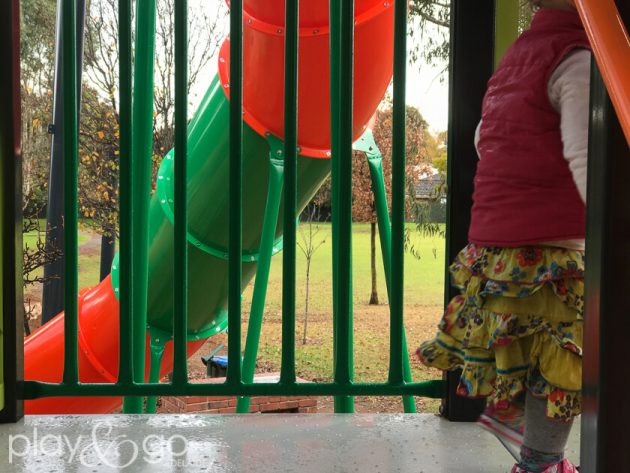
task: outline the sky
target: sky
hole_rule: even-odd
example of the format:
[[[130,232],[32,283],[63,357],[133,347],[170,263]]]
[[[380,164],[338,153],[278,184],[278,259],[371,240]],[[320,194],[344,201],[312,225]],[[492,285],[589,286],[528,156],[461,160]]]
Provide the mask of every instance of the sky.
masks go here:
[[[407,75],[407,93],[406,97],[407,103],[412,105],[419,109],[424,118],[428,122],[433,133],[447,130],[448,126],[448,81],[447,76],[440,82],[440,73],[446,66],[446,64],[440,64],[432,67],[425,65],[412,64],[408,66]]]
[[[446,63],[439,63],[431,66],[419,63],[407,65],[407,91],[406,95],[407,103],[418,108],[425,119],[429,124],[431,131],[435,133],[446,130],[448,126],[448,84],[447,77],[443,77],[444,80],[440,80],[440,73],[446,67]],[[224,8],[223,0],[192,0],[191,5],[192,12],[196,8],[208,8],[212,11],[218,11]],[[192,90],[191,104],[194,111],[200,101],[208,85],[201,80]],[[203,73],[200,77],[213,77],[217,69],[217,60],[213,58],[208,66],[208,70]],[[227,24],[225,30],[228,31]]]

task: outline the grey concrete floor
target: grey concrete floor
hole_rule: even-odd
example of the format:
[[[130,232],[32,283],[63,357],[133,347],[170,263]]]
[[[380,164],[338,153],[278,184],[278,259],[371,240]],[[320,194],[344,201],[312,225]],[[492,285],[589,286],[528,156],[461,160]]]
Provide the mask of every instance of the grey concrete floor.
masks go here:
[[[164,415],[142,416],[116,415],[90,416],[30,416],[15,425],[0,425],[0,472],[164,472],[273,473],[289,472],[308,473],[334,472],[345,473],[381,473],[402,472],[427,473],[505,473],[512,467],[513,460],[494,438],[474,425],[449,423],[432,415],[330,415],[265,414],[248,416],[226,415]],[[568,454],[573,459],[577,459],[579,426],[575,426]]]

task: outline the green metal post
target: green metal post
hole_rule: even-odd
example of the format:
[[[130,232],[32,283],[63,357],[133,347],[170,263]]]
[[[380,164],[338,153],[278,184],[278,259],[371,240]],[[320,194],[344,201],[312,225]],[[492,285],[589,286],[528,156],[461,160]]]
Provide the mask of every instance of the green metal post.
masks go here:
[[[298,103],[298,56],[299,34],[299,0],[286,0],[285,17],[285,63],[284,86],[284,150],[286,174],[286,180],[284,198],[284,226],[283,278],[282,299],[282,357],[280,382],[284,384],[294,383],[296,379],[295,366],[295,315],[296,293],[296,224],[297,202],[297,161],[298,139],[297,135],[298,125],[297,107]]]
[[[132,304],[133,370],[133,382],[138,383],[145,383],[145,365],[148,275],[149,215],[153,130],[153,99],[155,40],[155,28],[156,6],[155,0],[138,0],[136,8],[136,36],[132,119],[133,123],[132,146],[133,150],[132,171],[133,204],[132,235],[132,258],[133,276],[131,281],[133,294]],[[124,413],[142,413],[144,400],[139,397],[124,399]]]
[[[77,68],[76,53],[76,0],[63,0],[63,73],[65,78],[64,83],[64,127],[63,131],[64,167],[64,209],[65,221],[64,250],[66,259],[64,301],[65,306],[64,329],[65,340],[64,351],[64,364],[63,383],[70,385],[78,383],[78,259],[78,128],[77,103],[78,99],[76,73]]]
[[[391,230],[382,163],[382,155],[375,142],[372,132],[368,130],[355,145],[355,149],[365,153],[369,167],[375,204],[381,249],[387,290],[389,296],[391,289]],[[412,377],[407,344],[406,335],[403,330],[403,367],[404,381],[408,383],[412,381]],[[416,408],[415,399],[411,396],[404,396],[403,401],[404,413],[416,413]]]
[[[160,379],[160,369],[165,347],[166,340],[162,338],[160,333],[150,335],[150,360],[149,383],[159,383]],[[156,413],[157,403],[157,396],[151,396],[147,398],[145,412],[148,414],[152,414]],[[174,376],[176,372],[174,368]]]
[[[227,384],[237,385],[241,384],[241,324],[242,250],[242,219],[243,211],[242,207],[243,199],[242,191],[243,171],[242,71],[242,42],[243,0],[232,0],[230,4],[230,80],[229,149],[230,153],[229,170],[229,234],[228,317],[228,357],[233,362],[228,364]]]
[[[331,149],[335,152],[339,147],[339,102],[341,94],[339,87],[339,80],[340,68],[338,48],[340,35],[339,23],[340,19],[340,2],[330,1],[330,38],[331,50],[330,54],[331,86]],[[338,249],[338,233],[339,219],[337,203],[339,199],[338,186],[331,186],[332,210],[332,256],[333,272],[332,276],[333,288],[333,315],[335,319],[333,325],[333,356],[336,357],[338,345],[336,315],[338,296],[337,286],[339,278],[337,273]],[[353,412],[353,400],[345,397],[336,396],[334,400],[334,412]],[[339,171],[338,160],[332,158],[332,173],[338,175]]]
[[[119,261],[120,269],[119,293],[120,309],[120,331],[119,367],[118,384],[123,385],[130,385],[133,380],[132,349],[132,299],[133,295],[131,283],[132,279],[132,253],[131,249],[132,235],[132,171],[131,167],[132,125],[131,121],[132,111],[132,57],[131,52],[132,46],[131,25],[132,11],[131,0],[119,0],[118,23],[119,45],[120,109],[119,113],[120,179],[119,193],[120,203],[120,257]]]
[[[331,92],[333,125],[332,160],[333,213],[338,215],[333,221],[333,240],[337,240],[333,258],[333,271],[336,275],[333,289],[336,294],[333,307],[335,336],[334,341],[334,372],[335,382],[340,385],[351,384],[353,379],[352,355],[352,214],[352,155],[353,92],[354,8],[354,0],[337,2],[338,8],[331,7]],[[353,399],[335,398],[335,412],[353,412]]]
[[[404,230],[406,211],[406,107],[405,98],[407,55],[407,13],[408,5],[407,0],[395,0],[394,61],[393,100],[392,159],[392,244],[391,269],[390,282],[391,286],[390,299],[390,314],[391,318],[390,333],[390,361],[389,382],[393,384],[402,384],[404,380],[402,363],[404,330],[403,318],[404,312]]]
[[[264,221],[262,230],[260,252],[254,287],[243,364],[242,378],[244,383],[252,383],[254,379],[255,369],[265,305],[269,275],[274,246],[274,241],[281,199],[281,192],[283,184],[284,164],[281,158],[283,153],[281,141],[274,137],[267,137],[270,144],[270,159],[271,163]],[[240,397],[237,401],[237,413],[249,413],[250,397]]]
[[[519,34],[519,22],[521,10],[521,0],[496,0],[495,33],[495,67],[497,66],[507,50],[517,38]]]
[[[188,383],[187,362],[187,341],[188,289],[188,217],[187,178],[188,157],[187,146],[188,56],[188,37],[187,0],[175,0],[175,145],[174,156],[175,160],[174,185],[174,288],[174,353],[173,384],[183,386]]]

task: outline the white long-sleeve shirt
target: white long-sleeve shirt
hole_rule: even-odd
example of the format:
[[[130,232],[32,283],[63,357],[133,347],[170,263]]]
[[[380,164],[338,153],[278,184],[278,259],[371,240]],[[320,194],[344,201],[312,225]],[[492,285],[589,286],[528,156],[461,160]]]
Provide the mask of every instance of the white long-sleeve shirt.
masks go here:
[[[591,52],[584,49],[579,49],[570,53],[557,67],[551,75],[548,85],[548,93],[551,104],[560,115],[561,119],[561,133],[564,157],[568,164],[578,191],[583,201],[586,202],[589,115],[590,105],[590,80]],[[584,240],[561,241],[547,242],[545,244],[580,250],[584,250]],[[481,121],[475,133],[475,145],[478,146],[480,135]]]

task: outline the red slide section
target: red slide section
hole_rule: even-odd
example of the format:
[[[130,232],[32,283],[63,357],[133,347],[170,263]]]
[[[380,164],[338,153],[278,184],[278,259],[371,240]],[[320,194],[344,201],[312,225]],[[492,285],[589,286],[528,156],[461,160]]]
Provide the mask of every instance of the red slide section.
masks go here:
[[[106,383],[115,383],[117,379],[119,358],[119,304],[112,288],[111,277],[108,277],[97,286],[81,291],[79,298],[79,330],[78,334],[79,352],[79,373],[81,382]],[[64,327],[62,313],[25,340],[25,379],[58,383],[62,381],[64,348]],[[119,407],[122,401],[120,397],[104,398],[64,398],[64,412],[80,414],[108,413]],[[26,401],[25,410],[27,414],[45,414],[59,411],[59,400],[51,397],[33,401]],[[171,371],[173,363],[172,341],[166,344],[165,353],[161,368],[161,374],[165,375]],[[192,355],[202,346],[205,339],[188,343],[188,355]],[[147,349],[146,360],[151,359]]]

